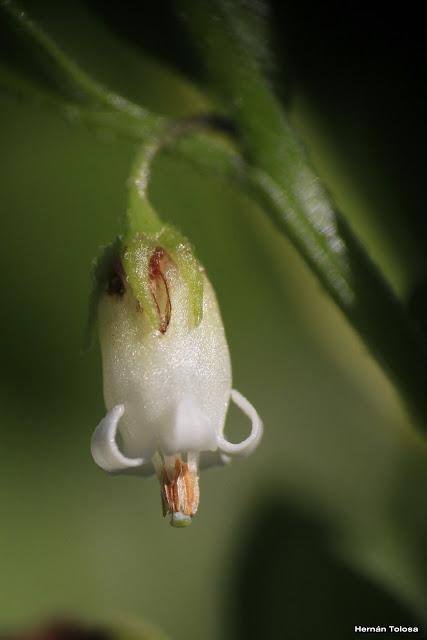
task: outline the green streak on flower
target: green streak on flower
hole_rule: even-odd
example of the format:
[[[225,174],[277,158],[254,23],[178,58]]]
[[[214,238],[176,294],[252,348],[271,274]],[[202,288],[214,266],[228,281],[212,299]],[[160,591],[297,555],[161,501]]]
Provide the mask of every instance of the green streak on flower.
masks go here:
[[[165,281],[163,293],[158,287],[159,281],[159,262],[164,254],[175,263],[188,290],[188,298],[189,312],[193,326],[198,326],[202,318],[203,290],[202,270],[195,257],[189,241],[175,229],[171,226],[165,224],[158,233],[147,234],[127,235],[122,246],[122,261],[126,278],[134,296],[145,314],[151,328],[162,331],[160,316],[162,315],[162,306],[166,306],[168,293]]]

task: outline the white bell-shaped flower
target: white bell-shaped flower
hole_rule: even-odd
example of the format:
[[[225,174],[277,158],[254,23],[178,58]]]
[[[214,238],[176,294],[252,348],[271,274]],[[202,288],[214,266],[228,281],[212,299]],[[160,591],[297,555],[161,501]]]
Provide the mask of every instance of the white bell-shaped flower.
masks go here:
[[[160,481],[164,515],[171,513],[173,526],[183,526],[189,524],[199,505],[198,468],[216,463],[224,464],[234,456],[246,456],[256,448],[262,435],[262,423],[255,409],[239,392],[231,389],[231,367],[228,347],[214,289],[199,266],[203,289],[201,321],[194,323],[189,298],[189,287],[177,264],[163,248],[155,247],[146,263],[151,293],[159,323],[153,328],[143,307],[134,294],[120,259],[115,260],[98,303],[98,319],[103,368],[104,394],[107,413],[93,433],[91,449],[94,460],[104,470],[111,473],[131,473],[147,475],[155,471]],[[230,399],[249,416],[252,426],[250,435],[240,444],[229,443],[224,436],[225,420]]]

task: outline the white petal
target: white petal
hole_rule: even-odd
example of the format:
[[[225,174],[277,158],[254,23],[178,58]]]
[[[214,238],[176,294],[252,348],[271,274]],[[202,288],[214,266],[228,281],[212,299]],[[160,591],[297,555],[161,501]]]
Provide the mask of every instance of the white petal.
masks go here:
[[[263,424],[258,414],[252,404],[241,394],[236,389],[231,389],[231,398],[236,405],[250,418],[252,425],[251,433],[245,440],[237,444],[231,443],[225,439],[223,435],[218,436],[218,447],[220,451],[228,456],[246,456],[253,452],[258,445],[263,432]]]
[[[161,436],[161,444],[166,453],[171,454],[179,451],[196,452],[207,450],[207,451],[216,449],[217,443],[216,434],[211,422],[199,405],[198,398],[190,393],[186,393],[182,399],[178,402],[178,406],[173,411],[174,417],[166,421],[165,427]],[[171,429],[170,424],[173,425]]]
[[[125,409],[123,404],[113,407],[101,421],[93,433],[91,441],[91,452],[94,460],[99,467],[108,472],[122,472],[141,467],[146,461],[142,458],[127,458],[119,449],[116,440],[116,435],[119,421],[123,414]]]
[[[119,300],[107,295],[101,299],[99,309],[100,334],[104,377],[104,393],[107,410],[124,402],[126,411],[120,424],[120,433],[123,439],[123,452],[132,457],[142,456],[149,460],[159,448],[168,455],[183,451],[213,450],[217,448],[217,434],[225,420],[231,389],[231,366],[226,338],[214,292],[208,280],[204,278],[203,319],[197,327],[190,325],[188,288],[172,263],[166,272],[172,308],[170,323],[165,334],[154,332],[144,325],[145,317],[138,308],[130,290]]]

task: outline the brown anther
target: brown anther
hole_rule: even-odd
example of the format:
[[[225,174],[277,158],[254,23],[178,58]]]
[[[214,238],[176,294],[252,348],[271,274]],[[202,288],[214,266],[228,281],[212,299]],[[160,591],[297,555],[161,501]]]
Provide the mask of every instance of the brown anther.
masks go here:
[[[188,464],[183,462],[178,457],[175,461],[172,477],[170,477],[165,466],[162,470],[161,481],[161,490],[163,509],[163,514],[180,512],[191,517],[197,512],[199,494],[198,487],[198,477],[196,472],[189,470]]]
[[[156,306],[159,319],[159,329],[161,333],[165,333],[169,324],[171,315],[171,302],[167,280],[164,274],[169,257],[163,248],[157,247],[154,251],[150,259],[149,266],[149,274],[151,290]]]

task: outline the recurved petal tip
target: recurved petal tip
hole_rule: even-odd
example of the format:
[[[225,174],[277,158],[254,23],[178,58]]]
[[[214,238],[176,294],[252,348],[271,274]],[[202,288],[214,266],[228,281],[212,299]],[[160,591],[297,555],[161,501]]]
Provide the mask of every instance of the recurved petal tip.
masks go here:
[[[225,455],[225,459],[229,456],[239,456],[244,457],[250,455],[258,445],[261,439],[263,431],[263,425],[262,420],[253,406],[241,393],[234,389],[231,389],[231,399],[241,410],[246,415],[250,418],[252,427],[250,435],[246,439],[239,443],[232,443],[226,440],[223,435],[219,436],[218,441],[218,448],[221,453]]]
[[[137,468],[142,466],[146,461],[142,458],[128,458],[120,451],[116,441],[116,435],[119,421],[125,410],[124,405],[117,405],[112,408],[100,422],[92,435],[91,444],[91,450],[92,456],[97,465],[105,471],[111,473],[125,472],[132,468]]]

